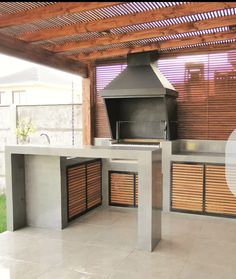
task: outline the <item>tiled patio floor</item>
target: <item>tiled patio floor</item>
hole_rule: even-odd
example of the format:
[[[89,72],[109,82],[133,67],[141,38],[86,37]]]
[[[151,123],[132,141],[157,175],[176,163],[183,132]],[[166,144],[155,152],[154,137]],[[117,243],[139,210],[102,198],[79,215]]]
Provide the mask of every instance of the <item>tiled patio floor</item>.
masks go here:
[[[0,279],[31,279],[35,278],[42,279],[66,279],[83,278],[102,279],[106,278],[113,279],[170,279],[236,279],[236,220],[212,217],[188,215],[177,213],[163,214],[163,238],[153,253],[144,252],[136,249],[137,209],[119,209],[115,208],[105,209],[99,208],[76,221],[63,231],[56,231],[41,229],[26,228],[13,232],[7,232],[0,234]]]

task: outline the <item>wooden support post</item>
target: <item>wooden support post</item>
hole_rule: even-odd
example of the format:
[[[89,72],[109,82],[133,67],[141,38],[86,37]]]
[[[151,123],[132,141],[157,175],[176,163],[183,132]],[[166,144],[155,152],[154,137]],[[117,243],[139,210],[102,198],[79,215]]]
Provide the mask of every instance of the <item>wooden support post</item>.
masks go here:
[[[83,89],[82,93],[83,99],[82,111],[83,129],[83,145],[93,145],[94,137],[94,116],[93,118],[94,112],[94,85],[93,78],[94,76],[93,71],[93,67],[89,67],[89,78],[84,78],[82,84]]]

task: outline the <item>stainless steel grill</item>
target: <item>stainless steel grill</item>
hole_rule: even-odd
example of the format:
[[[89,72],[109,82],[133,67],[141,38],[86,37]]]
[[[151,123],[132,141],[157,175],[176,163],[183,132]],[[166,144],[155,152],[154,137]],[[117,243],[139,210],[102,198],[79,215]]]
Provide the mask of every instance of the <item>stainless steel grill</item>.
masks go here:
[[[157,145],[164,140],[172,140],[177,138],[177,107],[176,98],[178,94],[173,87],[159,71],[156,67],[157,52],[149,52],[145,53],[141,53],[128,55],[128,67],[106,87],[102,90],[101,95],[104,99],[108,116],[113,143],[117,143],[142,145],[148,144],[153,145]]]

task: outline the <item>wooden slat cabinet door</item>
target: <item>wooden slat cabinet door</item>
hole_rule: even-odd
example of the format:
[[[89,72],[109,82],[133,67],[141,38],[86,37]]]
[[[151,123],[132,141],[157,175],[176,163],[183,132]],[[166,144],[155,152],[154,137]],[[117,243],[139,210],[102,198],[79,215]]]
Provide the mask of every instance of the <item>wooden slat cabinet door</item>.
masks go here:
[[[135,180],[134,173],[116,172],[114,171],[110,172],[110,205],[112,205],[135,206],[134,195],[134,186]]]
[[[230,190],[227,184],[225,173],[225,166],[221,165],[206,165],[206,188],[205,205],[205,209],[206,213],[226,214],[231,215],[236,215],[236,198]],[[234,173],[232,179],[236,180],[236,173]]]
[[[67,172],[68,202],[68,219],[70,220],[82,213],[86,210],[86,166],[84,165],[81,165],[69,168],[68,168]]]
[[[171,209],[176,210],[190,211],[197,212],[203,212],[203,189],[204,169],[204,165],[202,164],[172,163],[172,180],[171,203]]]
[[[110,171],[109,177],[110,197],[110,205],[120,206],[124,206],[137,207],[138,205],[138,173],[118,172],[114,171]]]
[[[135,206],[138,207],[138,174],[136,174],[135,177]]]
[[[96,161],[87,164],[87,209],[90,209],[96,206],[101,204],[102,200],[102,170],[101,161]]]
[[[70,221],[81,215],[86,213],[89,210],[101,205],[102,201],[102,162],[99,158],[95,160],[86,162],[75,165],[69,166],[67,170],[68,207],[68,220]]]

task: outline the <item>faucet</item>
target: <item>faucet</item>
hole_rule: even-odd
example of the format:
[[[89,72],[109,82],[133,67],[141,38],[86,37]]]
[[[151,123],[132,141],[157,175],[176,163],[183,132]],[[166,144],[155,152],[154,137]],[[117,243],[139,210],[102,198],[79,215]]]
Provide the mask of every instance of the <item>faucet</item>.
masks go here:
[[[47,139],[48,144],[50,144],[50,140],[49,136],[45,133],[43,133],[39,136],[45,136]]]

